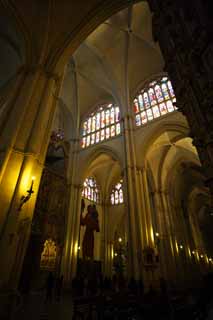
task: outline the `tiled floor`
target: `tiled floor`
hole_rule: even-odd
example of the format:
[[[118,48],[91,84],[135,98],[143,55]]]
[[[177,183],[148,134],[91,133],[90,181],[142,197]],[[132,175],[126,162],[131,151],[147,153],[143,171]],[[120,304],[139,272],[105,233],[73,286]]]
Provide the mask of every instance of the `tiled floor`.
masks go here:
[[[14,320],[58,320],[62,319],[63,320],[72,320],[72,299],[70,294],[63,295],[60,302],[54,300],[51,302],[45,303],[45,297],[43,293],[32,292],[27,298],[24,298],[21,306],[17,312],[13,315]]]

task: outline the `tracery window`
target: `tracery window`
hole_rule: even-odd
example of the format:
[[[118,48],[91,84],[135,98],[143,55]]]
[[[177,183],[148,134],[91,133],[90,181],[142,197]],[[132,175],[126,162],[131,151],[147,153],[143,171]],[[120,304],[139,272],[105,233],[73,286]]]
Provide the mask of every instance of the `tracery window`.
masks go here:
[[[108,104],[107,106],[102,106],[96,110],[97,111],[93,113],[84,121],[83,126],[83,130],[82,134],[83,136],[81,142],[81,147],[84,148],[94,144],[96,144],[113,137],[121,133],[120,118],[120,112],[119,107],[112,104]]]
[[[89,177],[85,179],[83,186],[82,197],[86,198],[87,199],[96,203],[100,203],[100,190],[94,177]]]
[[[144,89],[140,92],[134,100],[134,107],[136,126],[141,126],[154,119],[160,117],[177,109],[174,104],[176,100],[173,88],[171,82],[168,78],[164,76],[161,79],[153,81]]]
[[[110,200],[112,205],[121,204],[124,202],[123,195],[123,180],[121,179],[114,187],[112,190],[110,197]]]

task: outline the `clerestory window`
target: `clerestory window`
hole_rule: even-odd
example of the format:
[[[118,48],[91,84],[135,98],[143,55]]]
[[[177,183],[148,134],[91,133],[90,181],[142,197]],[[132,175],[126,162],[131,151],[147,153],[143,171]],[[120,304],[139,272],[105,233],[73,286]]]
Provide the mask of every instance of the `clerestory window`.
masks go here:
[[[138,95],[134,98],[134,107],[136,126],[140,126],[146,124],[146,123],[173,111],[177,109],[174,104],[175,104],[176,100],[173,88],[171,82],[168,78],[169,77],[165,77],[165,76],[157,80],[150,82],[148,86],[140,91]]]
[[[94,177],[89,177],[85,179],[83,186],[82,197],[83,197],[91,201],[96,203],[100,203],[100,190]]]
[[[123,193],[123,180],[121,179],[114,187],[111,192],[110,199],[112,205],[122,204],[124,202]]]
[[[119,107],[112,104],[108,104],[100,107],[85,120],[83,124],[83,129],[82,133],[81,146],[83,148],[96,144],[120,134],[121,133],[120,118],[120,112]]]

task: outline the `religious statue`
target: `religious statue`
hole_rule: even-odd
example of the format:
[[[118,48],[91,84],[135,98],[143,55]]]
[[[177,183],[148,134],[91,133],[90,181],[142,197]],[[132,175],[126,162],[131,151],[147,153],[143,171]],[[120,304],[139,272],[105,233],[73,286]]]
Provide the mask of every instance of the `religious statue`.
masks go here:
[[[98,213],[95,205],[88,205],[87,208],[87,213],[85,217],[83,217],[83,213],[85,205],[82,203],[80,221],[81,226],[86,226],[86,229],[84,235],[82,246],[83,256],[83,260],[89,259],[93,260],[94,256],[94,231],[99,232],[100,230],[99,228]]]

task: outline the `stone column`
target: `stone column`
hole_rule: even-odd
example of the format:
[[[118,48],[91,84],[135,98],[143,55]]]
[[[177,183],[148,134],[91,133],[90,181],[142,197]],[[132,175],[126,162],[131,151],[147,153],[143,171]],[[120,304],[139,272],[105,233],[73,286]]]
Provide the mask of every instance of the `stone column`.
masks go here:
[[[161,274],[164,278],[165,279],[172,279],[172,275],[174,275],[174,271],[173,258],[174,260],[173,252],[171,244],[171,230],[169,222],[167,218],[167,208],[165,207],[165,203],[163,198],[165,195],[160,191],[155,190],[153,193],[154,193],[154,197],[155,205],[156,212],[155,212],[157,220],[157,230],[156,230],[159,234],[157,237],[155,236],[156,241],[158,242],[159,256],[160,263],[161,269]]]
[[[133,136],[133,129],[132,118],[127,114],[123,119],[123,128],[124,150],[125,159],[124,178],[124,189],[125,203],[127,214],[128,224],[127,222],[128,230],[127,234],[128,236],[128,274],[130,277],[132,276],[137,279],[140,278],[142,269],[139,256],[142,252],[142,240],[141,236],[142,232],[142,227],[140,223],[140,202],[138,174],[137,171],[135,153],[135,148]]]
[[[0,176],[0,194],[1,210],[0,223],[1,227],[0,232],[0,260],[5,262],[1,264],[0,271],[0,286],[6,286],[10,282],[11,287],[17,287],[30,232],[31,222],[44,161],[51,131],[52,122],[56,105],[56,101],[53,96],[57,95],[60,88],[60,80],[55,74],[50,74],[40,67],[32,70],[24,70],[18,81],[17,88],[14,93],[14,98],[8,103],[7,110],[4,114],[0,129],[2,146],[1,151]],[[30,190],[32,176],[36,177],[33,187],[34,192],[29,200],[22,206],[21,211],[18,211],[21,197],[28,195],[27,190]],[[19,232],[24,224],[24,232],[25,236]],[[22,249],[20,252],[20,240]],[[12,281],[10,281],[13,269]]]
[[[109,251],[110,249],[108,244],[109,242],[109,236],[108,232],[109,224],[109,216],[108,218],[109,210],[109,206],[104,200],[103,205],[103,221],[102,219],[103,226],[102,231],[103,229],[102,240],[102,255],[101,255],[103,259],[101,260],[103,261],[102,268],[103,275],[110,276],[110,269],[109,265],[111,265],[110,260],[111,262],[112,257],[112,253],[111,256]]]
[[[62,261],[62,272],[64,276],[64,281],[67,287],[69,287],[73,278],[75,277],[77,269],[78,252],[79,240],[80,224],[81,196],[82,186],[77,184],[70,185],[70,199],[67,217],[67,226],[65,242],[64,253]]]

